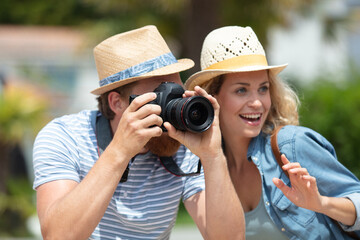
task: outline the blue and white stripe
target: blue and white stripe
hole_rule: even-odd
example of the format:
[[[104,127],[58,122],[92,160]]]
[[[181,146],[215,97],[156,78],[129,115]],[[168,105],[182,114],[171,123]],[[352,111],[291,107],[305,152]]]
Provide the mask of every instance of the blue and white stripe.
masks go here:
[[[172,64],[177,63],[177,61],[174,55],[170,52],[165,54],[164,54],[136,65],[124,70],[110,76],[99,81],[99,83],[100,87],[128,78],[140,76],[155,70]]]
[[[194,177],[176,177],[165,170],[156,156],[150,153],[136,157],[130,168],[128,182],[118,184],[111,201],[102,219],[89,239],[168,239],[175,221],[180,199],[184,200],[205,188],[203,173]],[[49,123],[38,135],[35,142],[33,155],[35,178],[34,189],[41,185],[54,180],[72,180],[80,182],[86,175],[98,158],[97,145],[94,129],[97,111],[84,111],[77,114],[64,116]],[[182,146],[176,155],[175,160],[184,171],[196,171],[198,158],[187,149]]]

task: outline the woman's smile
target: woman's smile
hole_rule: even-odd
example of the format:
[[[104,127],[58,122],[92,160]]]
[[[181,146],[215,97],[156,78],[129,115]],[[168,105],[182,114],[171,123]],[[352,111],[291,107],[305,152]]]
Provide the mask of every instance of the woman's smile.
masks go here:
[[[257,126],[262,123],[261,122],[262,113],[248,113],[244,114],[241,114],[239,115],[242,120],[247,124],[254,126]]]

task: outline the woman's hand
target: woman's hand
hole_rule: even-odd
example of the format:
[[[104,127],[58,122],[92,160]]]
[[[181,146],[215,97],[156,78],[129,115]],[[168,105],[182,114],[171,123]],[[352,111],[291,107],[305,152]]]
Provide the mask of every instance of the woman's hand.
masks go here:
[[[219,124],[219,105],[216,99],[210,95],[203,89],[197,86],[196,85],[194,91],[186,91],[182,97],[202,96],[208,99],[211,103],[214,109],[214,120],[212,124],[209,129],[201,133],[193,133],[188,131],[184,131],[178,130],[174,127],[168,122],[164,123],[165,128],[168,130],[169,136],[177,140],[183,144],[188,148],[202,160],[209,159],[213,159],[223,155],[221,144],[221,134]]]
[[[308,172],[306,168],[302,168],[298,162],[291,163],[283,153],[280,158],[284,164],[282,168],[283,170],[288,172],[291,184],[291,187],[289,187],[281,180],[277,178],[273,178],[273,182],[275,186],[279,188],[288,199],[296,205],[310,210],[319,212],[322,208],[323,204],[323,198],[320,194],[317,187],[316,178],[311,176]]]
[[[306,168],[302,168],[298,162],[290,163],[283,153],[281,159],[284,164],[282,168],[283,170],[288,172],[291,184],[291,188],[283,183],[283,181],[277,178],[273,178],[273,182],[283,193],[288,199],[296,205],[303,208],[324,214],[337,221],[341,222],[346,225],[351,226],[355,223],[356,215],[355,207],[352,201],[347,198],[323,196],[319,193],[315,177],[310,176]]]

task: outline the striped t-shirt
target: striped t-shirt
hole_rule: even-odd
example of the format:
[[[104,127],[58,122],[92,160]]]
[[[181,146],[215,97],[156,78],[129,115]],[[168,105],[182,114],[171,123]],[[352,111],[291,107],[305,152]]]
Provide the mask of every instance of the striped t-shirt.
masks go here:
[[[189,177],[176,177],[164,169],[157,156],[150,153],[137,155],[131,164],[127,182],[119,183],[115,191],[108,207],[103,217],[89,239],[168,239],[176,218],[180,199],[184,200],[196,193],[205,189],[203,170],[200,175]],[[35,178],[33,188],[54,180],[73,180],[79,183],[84,178],[99,157],[97,149],[97,142],[95,134],[95,121],[99,111],[83,111],[77,114],[63,116],[52,121],[40,131],[34,143],[33,156]],[[193,154],[183,145],[173,157],[184,172],[193,172],[197,170],[198,157]]]

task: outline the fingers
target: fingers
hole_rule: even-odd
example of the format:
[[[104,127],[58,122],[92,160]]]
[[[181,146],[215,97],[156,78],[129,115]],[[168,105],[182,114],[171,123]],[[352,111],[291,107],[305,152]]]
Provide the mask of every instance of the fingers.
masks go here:
[[[290,162],[283,153],[281,156],[281,159],[284,164],[283,167],[282,165],[283,170],[288,172],[290,177],[292,176],[295,178],[301,179],[308,180],[312,183],[315,181],[316,184],[316,179],[310,176],[310,175],[307,169],[302,167],[301,167],[300,163],[296,162]]]
[[[290,162],[285,155],[286,154],[281,154],[281,160],[283,163],[285,165],[289,163],[290,163]]]
[[[216,99],[205,91],[204,89],[198,86],[194,86],[196,87],[194,89],[197,94],[206,98],[211,102],[215,110],[218,110],[219,109],[219,105]]]
[[[295,162],[290,162],[283,153],[281,156],[281,159],[284,164],[282,167],[282,168],[284,171],[288,171],[288,173],[302,175],[309,175],[309,174],[306,168],[302,168],[300,164],[301,163]]]
[[[302,176],[303,175],[309,175],[309,174],[306,168],[293,168],[295,169],[290,169],[287,171],[291,174]]]
[[[139,96],[134,99],[126,110],[124,114],[127,116],[129,124],[133,123],[134,125],[138,124],[137,128],[147,128],[154,125],[161,126],[163,122],[162,118],[159,116],[161,112],[161,106],[154,104],[146,104],[148,103],[156,98],[156,93],[146,93]],[[139,123],[138,120],[142,120]]]
[[[164,126],[167,130],[170,137],[175,139],[176,140],[180,142],[183,142],[183,140],[185,137],[185,132],[183,131],[178,130],[168,122],[166,122],[165,121]]]
[[[287,192],[291,190],[283,181],[278,178],[273,178],[272,180],[275,186],[281,190],[286,196]]]
[[[135,98],[123,113],[114,136],[114,139],[120,141],[122,145],[128,145],[133,146],[133,153],[139,150],[147,143],[150,138],[159,136],[162,134],[162,130],[160,127],[163,122],[162,118],[159,116],[161,112],[161,106],[154,104],[146,104],[156,98],[156,93],[146,93]]]
[[[289,162],[283,166],[283,169],[289,173],[290,181],[291,179],[292,184],[299,183],[297,184],[302,184],[307,188],[309,189],[317,186],[316,183],[316,178],[311,176],[306,168],[301,167],[300,163],[296,162],[290,163],[283,153],[282,157],[282,161],[285,162]]]
[[[308,175],[304,175],[303,174],[302,179],[308,182],[306,182],[306,187],[310,189],[310,188],[314,188],[317,187],[316,180],[316,178],[312,176]]]
[[[149,127],[153,125],[161,126],[163,122],[162,118],[160,116],[161,111],[161,107],[158,105],[151,104],[147,104],[147,105],[142,106],[139,110],[134,113],[133,116],[135,119],[139,119],[142,120],[143,126],[141,127]]]
[[[196,95],[196,93],[197,92],[193,91],[186,90],[183,95],[183,97],[192,97]]]
[[[138,110],[139,108],[143,106],[147,103],[151,101],[156,99],[157,95],[153,92],[149,92],[151,93],[146,93],[142,95],[138,96],[132,101],[127,110],[130,112],[134,112]]]
[[[201,96],[202,96],[208,99],[212,104],[215,110],[217,110],[219,107],[219,105],[216,99],[205,91],[204,89],[198,86],[195,86],[194,91],[192,91],[186,90],[183,95],[183,97]]]

